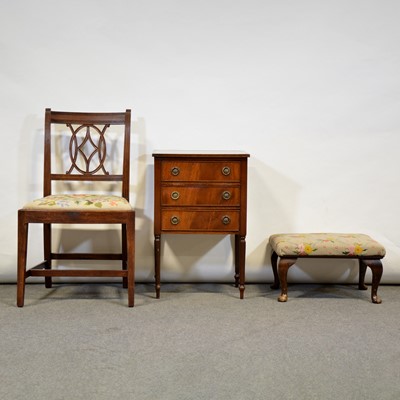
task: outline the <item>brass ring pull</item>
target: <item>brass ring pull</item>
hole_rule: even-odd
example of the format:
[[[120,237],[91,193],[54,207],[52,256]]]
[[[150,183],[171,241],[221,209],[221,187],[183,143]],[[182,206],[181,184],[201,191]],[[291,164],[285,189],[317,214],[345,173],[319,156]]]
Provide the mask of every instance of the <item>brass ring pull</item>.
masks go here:
[[[175,166],[175,168],[174,166],[171,170],[171,174],[174,176],[178,176],[180,172],[180,168]]]
[[[222,174],[225,176],[229,176],[231,172],[231,168],[228,166],[224,166],[222,169]]]
[[[223,216],[222,219],[221,218],[223,224],[226,225],[230,224],[231,220],[229,216]]]
[[[231,197],[232,196],[230,191],[224,191],[222,194],[222,198],[225,200],[229,200]]]
[[[180,196],[180,193],[177,191],[173,191],[171,194],[171,198],[174,200],[178,200]]]
[[[175,225],[179,224],[180,220],[179,217],[176,216],[172,216],[170,220],[171,224],[174,225]]]

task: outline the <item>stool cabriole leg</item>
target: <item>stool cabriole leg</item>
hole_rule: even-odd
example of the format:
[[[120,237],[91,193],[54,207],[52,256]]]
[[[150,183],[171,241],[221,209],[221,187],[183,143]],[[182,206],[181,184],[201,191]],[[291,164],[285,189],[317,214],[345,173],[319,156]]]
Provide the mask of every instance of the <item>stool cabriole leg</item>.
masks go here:
[[[361,290],[367,290],[368,288],[365,284],[365,278],[367,266],[363,261],[362,259],[359,259],[359,282],[358,289]]]
[[[289,258],[280,258],[278,265],[278,271],[281,289],[281,294],[278,298],[279,303],[280,302],[285,302],[288,300],[287,289],[287,273],[289,268],[295,263],[297,259]]]
[[[377,294],[378,287],[382,276],[383,271],[382,262],[379,260],[361,260],[371,269],[372,273],[372,279],[371,298],[372,302],[376,304],[380,304],[382,301],[380,297]]]
[[[272,289],[279,289],[280,286],[278,273],[277,266],[278,256],[276,252],[274,250],[271,255],[271,263],[273,271],[274,279],[274,283],[269,287]]]

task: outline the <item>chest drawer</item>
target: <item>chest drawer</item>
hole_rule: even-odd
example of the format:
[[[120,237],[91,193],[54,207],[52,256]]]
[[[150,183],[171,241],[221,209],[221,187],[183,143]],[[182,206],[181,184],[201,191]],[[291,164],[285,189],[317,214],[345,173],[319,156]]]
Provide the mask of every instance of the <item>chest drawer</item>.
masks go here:
[[[214,181],[220,181],[224,182],[229,181],[240,181],[240,162],[232,161],[193,161],[169,160],[167,161],[162,161],[161,166],[161,180],[164,181]]]
[[[161,204],[164,206],[191,206],[189,205],[198,206],[240,206],[240,186],[229,186],[225,185],[223,186],[216,186],[212,187],[208,186],[201,187],[193,186],[164,186],[161,190]]]
[[[219,210],[215,211],[199,210],[190,210],[186,211],[178,210],[163,210],[161,213],[161,229],[165,231],[205,232],[235,232],[239,230],[239,211],[235,210]]]

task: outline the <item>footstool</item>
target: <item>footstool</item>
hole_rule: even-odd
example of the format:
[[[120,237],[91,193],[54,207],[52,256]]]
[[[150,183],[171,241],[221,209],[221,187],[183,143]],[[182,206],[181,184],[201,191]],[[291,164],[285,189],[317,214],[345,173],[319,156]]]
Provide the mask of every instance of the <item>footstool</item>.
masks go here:
[[[358,259],[359,263],[359,278],[358,289],[366,291],[367,287],[364,282],[367,266],[372,270],[372,281],[371,298],[373,303],[381,304],[381,300],[377,294],[377,292],[383,270],[381,259],[385,256],[385,248],[379,243],[366,234],[320,233],[300,233],[298,234],[275,234],[269,237],[269,243],[272,249],[271,261],[274,275],[274,283],[270,288],[277,289],[281,286],[281,293],[277,300],[280,302],[286,302],[288,298],[287,290],[287,273],[289,268],[295,263],[298,258],[335,258]]]

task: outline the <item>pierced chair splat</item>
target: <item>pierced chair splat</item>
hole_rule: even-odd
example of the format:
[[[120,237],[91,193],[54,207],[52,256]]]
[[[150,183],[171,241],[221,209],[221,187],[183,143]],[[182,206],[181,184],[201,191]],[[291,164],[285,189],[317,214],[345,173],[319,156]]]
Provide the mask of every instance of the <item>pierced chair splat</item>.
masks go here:
[[[123,287],[128,289],[128,307],[134,307],[134,263],[135,241],[135,212],[129,202],[130,142],[131,111],[116,113],[81,113],[53,111],[47,108],[45,113],[44,146],[44,180],[43,197],[30,202],[18,211],[18,254],[17,287],[17,305],[23,308],[25,293],[25,280],[31,276],[41,276],[45,278],[45,286],[50,289],[53,277],[117,277],[122,278]],[[54,252],[52,247],[52,224],[116,224],[121,226],[121,251],[112,253],[102,253]],[[26,268],[27,259],[28,227],[30,223],[43,224],[44,261],[30,269]],[[121,260],[121,269],[57,269],[52,266],[54,260]],[[68,131],[68,166],[65,173],[53,172],[52,164],[64,164],[52,153],[57,147],[55,140],[57,131],[61,126],[64,133]],[[117,173],[110,173],[117,163],[115,151],[109,151],[115,136],[115,132],[108,134],[112,126],[122,134],[122,161]],[[89,193],[75,193],[68,189],[68,193],[52,193],[55,180],[60,184],[68,184],[70,190],[74,185],[90,187]],[[105,183],[109,189],[118,185],[122,188],[120,193],[93,193],[93,189]]]

